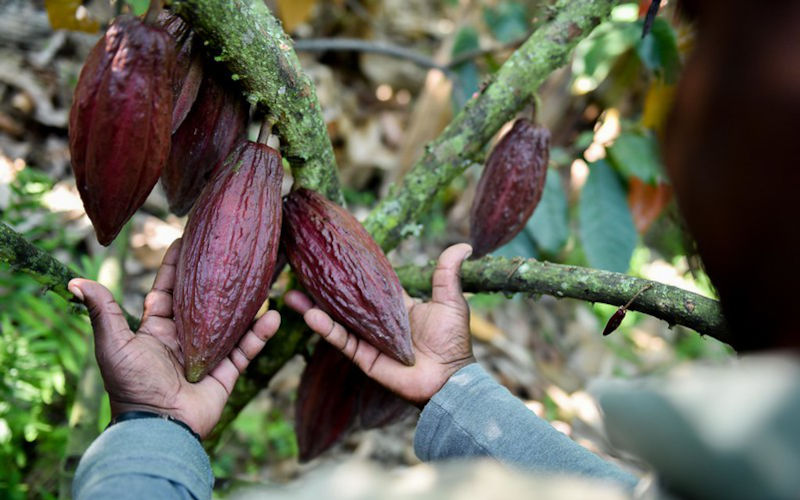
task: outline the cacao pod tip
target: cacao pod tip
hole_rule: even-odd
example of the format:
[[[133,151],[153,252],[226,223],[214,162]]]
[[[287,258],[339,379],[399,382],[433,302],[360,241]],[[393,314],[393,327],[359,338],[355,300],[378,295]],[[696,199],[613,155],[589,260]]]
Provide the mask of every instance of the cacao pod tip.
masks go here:
[[[193,362],[187,359],[186,361],[185,372],[186,378],[189,382],[194,383],[198,382],[206,375],[205,370],[203,363],[197,362]]]

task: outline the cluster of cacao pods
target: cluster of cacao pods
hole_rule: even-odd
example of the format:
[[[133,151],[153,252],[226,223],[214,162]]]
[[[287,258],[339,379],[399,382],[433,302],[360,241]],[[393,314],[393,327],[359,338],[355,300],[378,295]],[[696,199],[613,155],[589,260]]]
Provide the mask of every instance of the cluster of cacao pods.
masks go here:
[[[187,24],[175,15],[163,12],[153,25],[133,16],[119,16],[91,51],[80,73],[70,114],[69,129],[71,160],[80,195],[101,244],[109,245],[125,224],[141,206],[160,177],[165,188],[170,207],[178,215],[186,214],[218,164],[242,138],[247,127],[249,108],[241,94],[218,67],[202,54],[202,45]]]
[[[535,125],[526,118],[517,119],[510,131],[504,135],[491,152],[478,183],[475,197],[470,214],[470,235],[474,258],[484,256],[512,240],[524,227],[541,199],[545,184],[549,154],[550,133],[545,127]]]
[[[177,334],[188,381],[199,381],[225,358],[240,340],[267,297],[276,272],[287,261],[317,305],[352,332],[403,364],[414,364],[408,316],[399,279],[379,247],[353,215],[316,192],[301,188],[281,199],[283,168],[279,152],[263,144],[243,139],[250,109],[236,88],[231,88],[224,72],[202,56],[202,44],[183,19],[163,12],[153,25],[128,15],[117,19],[89,55],[78,82],[70,118],[70,142],[73,168],[84,205],[102,245],[110,244],[161,178],[172,212],[189,215],[177,266],[173,305]],[[298,433],[303,459],[310,459],[331,445],[356,423],[364,428],[382,425],[405,413],[410,405],[373,382],[336,350],[320,342],[302,380],[297,410]]]

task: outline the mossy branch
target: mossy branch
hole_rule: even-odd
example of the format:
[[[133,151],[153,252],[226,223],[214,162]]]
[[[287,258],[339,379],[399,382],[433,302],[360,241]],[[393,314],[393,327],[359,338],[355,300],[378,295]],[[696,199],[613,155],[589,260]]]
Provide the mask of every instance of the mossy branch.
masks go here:
[[[678,324],[725,342],[731,341],[719,301],[675,287],[619,273],[580,267],[554,264],[533,259],[485,257],[477,260],[465,262],[462,266],[462,284],[465,292],[489,292],[546,294],[561,298],[566,297],[621,306],[627,303],[635,294],[649,285],[630,305],[628,309],[639,311],[663,320],[672,325]],[[431,290],[431,279],[436,263],[432,262],[425,266],[405,266],[397,269],[401,282],[411,296],[429,295]]]
[[[503,125],[514,117],[517,112],[532,101],[539,87],[552,72],[566,63],[573,48],[610,14],[611,9],[617,2],[613,0],[559,0],[553,8],[555,17],[538,28],[519,49],[514,52],[487,84],[468,102],[437,139],[428,145],[423,156],[402,180],[402,184],[381,201],[365,221],[365,226],[384,250],[393,249],[404,237],[416,233],[420,217],[429,210],[436,193],[447,185],[471,164],[471,160]]]
[[[241,84],[249,101],[266,109],[277,118],[275,133],[281,138],[281,153],[289,162],[297,184],[320,192],[338,203],[343,203],[333,150],[313,83],[303,71],[290,40],[263,0],[170,0],[169,4],[174,11],[186,19],[212,49],[216,60],[223,62],[231,72],[232,78]]]
[[[0,261],[10,265],[11,269],[29,274],[47,289],[69,301],[75,302],[74,297],[67,287],[70,280],[80,276],[44,251],[38,248],[29,242],[21,235],[4,223],[0,223]],[[132,330],[138,329],[139,320],[123,310],[127,321]],[[76,307],[84,314],[88,314],[87,310],[76,303]]]

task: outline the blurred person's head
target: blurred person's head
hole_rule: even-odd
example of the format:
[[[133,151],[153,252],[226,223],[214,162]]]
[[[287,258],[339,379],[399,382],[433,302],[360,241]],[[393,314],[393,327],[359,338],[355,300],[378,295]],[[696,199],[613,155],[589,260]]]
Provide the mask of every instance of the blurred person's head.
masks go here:
[[[719,292],[731,333],[730,343],[740,351],[800,346],[800,328],[797,324],[800,305],[794,294],[800,293],[800,149],[800,2],[780,1],[763,3],[739,0],[724,2],[683,2],[699,18],[696,47],[684,71],[663,145],[665,163],[674,187],[680,209],[695,240],[708,273]]]

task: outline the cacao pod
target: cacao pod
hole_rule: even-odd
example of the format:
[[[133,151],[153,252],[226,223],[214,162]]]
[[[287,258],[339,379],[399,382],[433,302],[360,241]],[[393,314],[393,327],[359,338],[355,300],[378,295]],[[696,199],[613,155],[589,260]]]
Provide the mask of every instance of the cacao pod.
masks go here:
[[[518,119],[512,128],[498,143],[491,152],[478,183],[470,215],[470,235],[474,259],[483,256],[512,240],[523,228],[539,202],[543,192],[549,158],[550,133],[545,127],[535,125],[526,119]]]
[[[299,281],[313,298],[319,307],[351,332],[368,342],[384,353],[408,365],[414,364],[408,315],[404,304],[403,291],[397,276],[383,252],[358,221],[347,211],[313,191],[302,188],[289,194],[284,200],[284,224],[282,242],[291,266]]]
[[[360,370],[358,370],[359,380],[358,384],[360,388],[358,409],[359,427],[363,429],[370,429],[379,428],[400,420],[411,412],[415,408],[409,402],[395,394],[370,378]]]
[[[72,165],[78,189],[87,213],[95,228],[98,240],[104,245],[110,244],[127,221],[144,202],[157,181],[169,154],[172,99],[170,80],[174,63],[174,43],[163,29],[147,25],[137,18],[122,16],[117,18],[90,53],[80,73],[69,118],[69,140]]]
[[[174,296],[175,321],[178,339],[182,347],[186,377],[191,383],[199,380],[227,356],[248,328],[254,317],[267,297],[277,255],[282,215],[280,193],[282,183],[283,169],[279,152],[265,145],[243,140],[225,161],[223,166],[207,185],[190,214],[185,230],[178,264]]]
[[[316,345],[313,353],[302,375],[298,389],[295,407],[295,429],[300,460],[306,462],[318,456],[344,437],[355,425],[359,402],[359,374],[363,374],[345,355],[321,339]]]
[[[188,24],[178,16],[166,10],[162,10],[158,19],[159,25],[165,29],[174,39],[176,47],[176,60],[172,78],[173,99],[172,132],[176,131],[186,117],[197,97],[203,77],[203,50],[200,41]]]
[[[238,141],[244,137],[247,126],[249,106],[237,89],[224,83],[222,73],[216,68],[207,67],[199,94],[186,118],[172,137],[171,151],[166,165],[162,173],[161,179],[171,211],[178,215],[186,215],[213,173],[213,169],[225,158]]]

